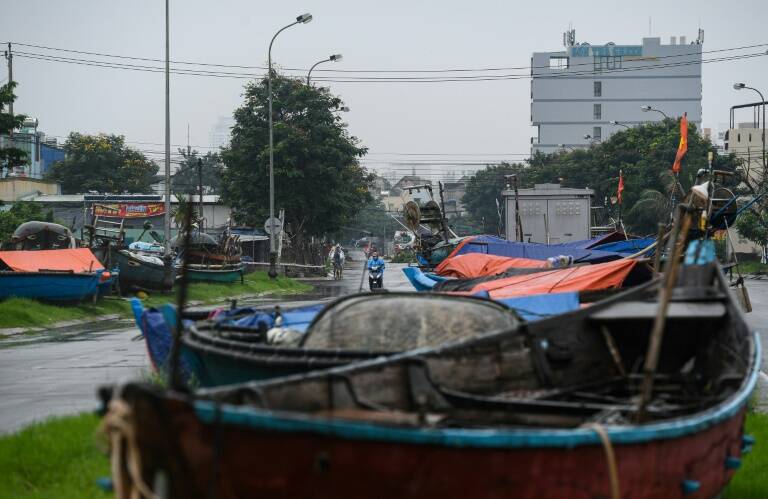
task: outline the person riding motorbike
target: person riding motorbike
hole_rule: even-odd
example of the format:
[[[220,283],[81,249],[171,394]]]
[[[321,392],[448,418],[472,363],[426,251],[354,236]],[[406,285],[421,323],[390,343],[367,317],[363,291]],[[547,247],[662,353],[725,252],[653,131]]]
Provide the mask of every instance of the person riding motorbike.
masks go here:
[[[330,251],[329,257],[333,266],[334,274],[334,278],[340,279],[342,276],[343,267],[345,259],[345,254],[339,243]]]
[[[373,250],[367,264],[367,268],[369,272],[369,289],[371,290],[383,287],[383,272],[385,267],[385,263],[383,259],[379,257],[378,251]]]

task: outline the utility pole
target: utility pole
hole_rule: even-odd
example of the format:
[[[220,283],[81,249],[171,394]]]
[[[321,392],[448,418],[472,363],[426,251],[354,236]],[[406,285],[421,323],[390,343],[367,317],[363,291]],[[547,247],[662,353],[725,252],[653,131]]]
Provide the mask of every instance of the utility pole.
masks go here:
[[[198,170],[198,186],[199,200],[198,200],[200,224],[198,229],[202,234],[203,228],[203,188],[202,171],[203,163],[201,158],[198,158],[197,168]]]
[[[11,83],[13,82],[13,62],[12,45],[9,41],[7,51],[5,51],[5,56],[7,60],[8,72],[8,82]],[[14,115],[13,104],[13,99],[10,100],[9,107],[9,114],[12,119]],[[13,128],[11,128],[8,135],[13,136]]]
[[[169,0],[165,0],[165,52],[166,57],[165,64],[165,216],[164,225],[165,257],[170,256],[171,249],[170,236],[170,182],[170,106],[169,102],[170,96],[169,71],[169,61],[170,57],[169,44]],[[170,272],[170,260],[167,260],[167,267]]]

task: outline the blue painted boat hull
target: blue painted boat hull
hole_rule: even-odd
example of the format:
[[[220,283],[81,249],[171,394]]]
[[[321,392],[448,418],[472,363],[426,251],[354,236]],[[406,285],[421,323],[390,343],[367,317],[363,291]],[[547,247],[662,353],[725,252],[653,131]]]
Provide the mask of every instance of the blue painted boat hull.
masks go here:
[[[44,301],[75,302],[91,298],[97,295],[101,272],[93,273],[26,272],[1,271],[0,276],[0,299],[15,298],[29,298]]]

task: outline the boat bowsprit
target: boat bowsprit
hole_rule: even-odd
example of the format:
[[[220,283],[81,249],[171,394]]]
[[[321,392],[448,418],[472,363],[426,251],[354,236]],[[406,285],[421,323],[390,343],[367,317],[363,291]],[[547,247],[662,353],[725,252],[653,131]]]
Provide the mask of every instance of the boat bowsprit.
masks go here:
[[[720,271],[713,265],[684,267],[664,323],[666,329],[650,401],[642,418],[639,414],[640,366],[648,348],[649,333],[658,307],[657,285],[650,283],[580,310],[442,346],[420,348],[398,355],[271,381],[242,384],[184,394],[136,383],[101,392],[106,411],[105,424],[113,445],[115,480],[126,492],[162,481],[168,497],[371,497],[592,497],[653,498],[718,496],[732,477],[749,442],[743,433],[746,404],[757,380],[760,352],[758,337],[750,330]],[[128,410],[131,431],[114,421]],[[253,453],[266,457],[253,465]],[[139,464],[139,472],[129,472],[129,465]]]

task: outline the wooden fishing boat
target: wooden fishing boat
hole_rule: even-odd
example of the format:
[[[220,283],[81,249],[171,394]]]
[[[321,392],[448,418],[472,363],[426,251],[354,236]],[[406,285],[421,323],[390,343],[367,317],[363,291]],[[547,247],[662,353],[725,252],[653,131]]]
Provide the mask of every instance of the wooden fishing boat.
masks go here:
[[[167,497],[440,497],[591,497],[636,498],[714,497],[721,493],[753,442],[743,431],[746,404],[756,382],[760,357],[759,338],[748,327],[719,270],[713,265],[684,267],[667,313],[658,366],[649,373],[655,382],[649,402],[641,412],[638,405],[640,366],[646,353],[651,326],[657,311],[657,287],[649,284],[583,309],[479,338],[289,378],[199,391],[190,395],[133,383],[101,392],[107,411],[104,424],[111,437],[117,498],[160,482]],[[253,455],[266,456],[254,465]]]
[[[226,265],[188,264],[187,273],[189,281],[194,282],[234,283],[238,281],[243,282],[244,276],[244,266],[238,262],[238,264]]]
[[[176,269],[172,264],[168,270],[162,259],[155,256],[143,255],[133,251],[123,249],[116,252],[115,259],[120,272],[120,285],[122,289],[141,289],[167,291],[172,289],[176,276]]]
[[[13,271],[0,271],[0,299],[15,298],[29,298],[46,301],[77,302],[96,297],[98,293],[98,289],[103,271],[80,273],[61,271],[19,272]]]
[[[111,277],[88,248],[64,248],[66,249],[5,251],[0,251],[0,299],[15,297],[36,299],[46,301],[55,301],[74,302],[98,297],[100,284],[108,282]]]
[[[341,298],[329,306],[313,305],[279,310],[280,324],[275,328],[275,312],[267,309],[233,320],[226,317],[199,322],[187,328],[183,337],[182,350],[185,375],[200,385],[208,387],[271,378],[353,363],[428,345],[434,346],[460,338],[473,337],[494,330],[507,329],[517,325],[518,317],[507,305],[477,298],[405,293],[389,293],[385,295],[360,294]],[[166,309],[148,310],[136,313],[137,322],[144,334],[153,364],[157,367],[164,367],[171,343],[170,329],[167,324],[174,321],[173,313]],[[381,306],[399,311],[398,315],[386,316],[372,320]],[[286,332],[293,337],[287,341],[278,338]],[[423,324],[421,329],[413,324]]]

